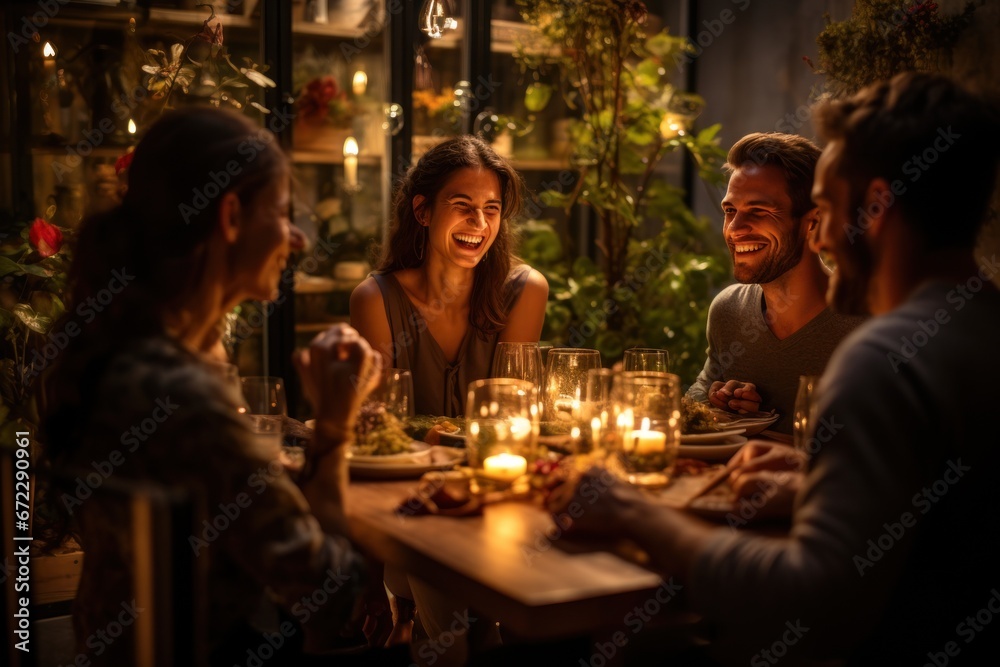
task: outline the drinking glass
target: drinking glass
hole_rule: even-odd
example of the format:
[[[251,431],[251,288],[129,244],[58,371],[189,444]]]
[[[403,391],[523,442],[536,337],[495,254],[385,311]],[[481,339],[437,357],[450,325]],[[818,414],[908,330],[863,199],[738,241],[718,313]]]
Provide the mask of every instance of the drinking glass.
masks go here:
[[[563,422],[570,424],[577,422],[581,419],[581,404],[586,388],[588,371],[601,368],[601,358],[598,350],[577,348],[554,348],[548,352],[548,363],[546,368],[544,393],[542,397],[543,407],[543,418],[545,422]]]
[[[388,368],[383,371],[379,384],[366,399],[366,403],[373,404],[403,421],[414,415],[412,374],[408,369]]]
[[[508,378],[495,378],[475,381],[469,384],[466,409],[467,447],[469,463],[475,474],[475,479],[479,488],[506,488],[526,474],[528,465],[533,461],[539,426],[535,387],[530,382]]]
[[[496,378],[508,378],[524,380],[530,382],[536,386],[540,386],[543,372],[541,352],[538,343],[514,342],[502,342],[497,344],[494,355],[491,377]]]
[[[680,377],[671,374],[647,371],[629,371],[620,373],[619,388],[616,392],[616,420],[618,460],[630,482],[644,486],[663,486],[669,481],[680,445],[681,414],[680,409],[681,402]]]
[[[280,447],[282,436],[282,427],[287,408],[283,378],[270,376],[247,376],[240,379],[242,391],[245,402],[245,409],[251,420],[252,427],[259,440],[270,447]]]
[[[640,371],[669,372],[669,354],[666,350],[654,348],[632,348],[624,351],[622,370],[627,371]]]
[[[817,402],[818,396],[817,389],[819,376],[809,375],[800,376],[794,409],[793,422],[793,446],[800,451],[807,451],[815,426],[814,422],[817,415]]]
[[[405,423],[414,413],[412,375],[408,369],[388,368],[383,370],[378,384],[366,398],[360,408],[355,430],[356,446],[378,445],[378,439],[401,439]]]
[[[584,441],[588,444],[591,450],[604,450],[610,446],[609,438],[612,434],[615,421],[615,397],[619,387],[619,374],[611,369],[600,368],[588,370],[587,382],[582,412]]]

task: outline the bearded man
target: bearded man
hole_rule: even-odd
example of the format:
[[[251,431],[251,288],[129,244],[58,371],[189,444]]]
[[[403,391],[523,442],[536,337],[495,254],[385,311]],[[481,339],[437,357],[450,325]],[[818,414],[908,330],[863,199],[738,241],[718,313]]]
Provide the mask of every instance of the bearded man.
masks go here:
[[[721,206],[725,215],[723,233],[733,259],[734,276],[738,283],[723,290],[713,301],[708,315],[708,359],[687,396],[733,412],[744,413],[776,408],[781,417],[772,430],[791,434],[793,409],[800,375],[821,375],[836,345],[863,320],[831,313],[824,299],[829,279],[807,240],[817,231],[818,213],[810,195],[820,150],[811,141],[795,135],[775,133],[753,133],[742,138],[731,148],[724,168],[731,174],[727,192]]]

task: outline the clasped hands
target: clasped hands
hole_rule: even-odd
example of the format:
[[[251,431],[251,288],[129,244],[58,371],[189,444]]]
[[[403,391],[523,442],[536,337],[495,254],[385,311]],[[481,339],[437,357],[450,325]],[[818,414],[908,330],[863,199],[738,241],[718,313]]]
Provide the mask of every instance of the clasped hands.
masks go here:
[[[708,391],[708,397],[711,404],[716,407],[732,412],[743,414],[759,411],[762,398],[753,383],[734,380],[713,382]]]

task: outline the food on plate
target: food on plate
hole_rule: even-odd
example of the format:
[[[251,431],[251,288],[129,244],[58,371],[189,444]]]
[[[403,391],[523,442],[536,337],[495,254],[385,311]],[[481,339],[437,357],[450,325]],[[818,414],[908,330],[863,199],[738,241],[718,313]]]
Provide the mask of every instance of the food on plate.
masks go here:
[[[433,429],[440,433],[455,434],[463,428],[465,420],[461,418],[446,417],[425,415],[416,415],[408,419],[404,427],[409,436],[416,440],[426,441],[430,444],[440,444],[437,442],[430,442],[427,438],[429,432]],[[435,429],[438,425],[440,428]],[[429,436],[434,438],[437,436]]]
[[[408,453],[412,451],[412,439],[406,432],[401,421],[382,406],[377,404],[371,404],[362,407],[357,421],[356,430],[358,441],[353,450],[356,455],[382,456]]]
[[[685,397],[681,400],[682,424],[681,432],[684,434],[713,433],[725,427],[718,420],[713,410],[708,404]]]
[[[435,446],[441,445],[441,434],[449,435],[457,433],[462,429],[451,421],[443,421],[432,426],[425,434],[422,440],[428,444]]]

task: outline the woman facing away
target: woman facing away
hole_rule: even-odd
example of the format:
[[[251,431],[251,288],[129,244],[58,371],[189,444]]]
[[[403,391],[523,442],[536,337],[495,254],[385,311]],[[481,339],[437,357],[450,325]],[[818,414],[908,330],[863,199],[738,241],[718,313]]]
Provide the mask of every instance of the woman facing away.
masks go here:
[[[71,275],[72,304],[64,323],[80,329],[45,380],[43,430],[46,455],[55,470],[89,470],[94,461],[113,461],[115,480],[179,488],[198,498],[205,529],[194,527],[189,540],[198,570],[207,572],[208,636],[212,664],[242,663],[263,641],[250,620],[268,591],[302,623],[284,643],[311,653],[324,653],[356,610],[366,567],[344,535],[343,493],[346,485],[345,456],[358,406],[378,374],[382,361],[353,329],[341,325],[321,334],[297,360],[305,392],[315,408],[318,425],[303,479],[296,485],[277,462],[276,446],[263,446],[240,411],[239,392],[219,379],[206,355],[217,343],[219,319],[241,301],[274,299],[290,250],[289,165],[272,135],[240,116],[212,108],[191,108],[165,114],[139,143],[130,169],[128,190],[121,204],[82,226]],[[94,640],[134,597],[129,504],[108,492],[111,482],[88,497],[76,497],[71,483],[57,492],[81,539],[86,556],[73,616],[80,652],[107,664],[131,664],[135,640],[133,623],[111,646]],[[294,613],[295,603],[321,590],[334,591],[306,616]],[[206,530],[222,509],[239,507],[239,515],[214,532]]]
[[[351,324],[383,357],[385,366],[412,370],[416,413],[451,417],[464,415],[468,383],[489,376],[496,342],[537,342],[543,326],[549,285],[539,272],[515,261],[512,222],[522,207],[522,180],[510,164],[479,138],[464,135],[444,142],[429,150],[409,171],[396,192],[388,242],[384,244],[375,272],[354,290],[350,303]]]

